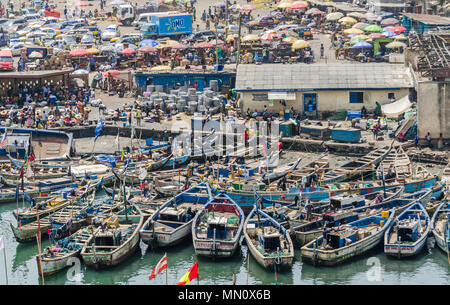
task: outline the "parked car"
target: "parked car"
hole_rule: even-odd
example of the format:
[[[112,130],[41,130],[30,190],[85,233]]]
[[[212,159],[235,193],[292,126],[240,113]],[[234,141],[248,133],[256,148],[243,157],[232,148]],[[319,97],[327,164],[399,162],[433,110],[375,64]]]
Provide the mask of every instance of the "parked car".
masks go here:
[[[17,43],[13,44],[10,48],[12,52],[12,55],[15,56],[19,56],[21,55],[21,51],[24,47],[26,45],[22,42]]]
[[[94,34],[91,32],[87,32],[89,33],[84,34],[81,39],[81,44],[94,44],[95,40]]]
[[[248,22],[246,26],[249,28],[253,28],[257,29],[258,28],[271,27],[279,23],[279,20],[271,16],[261,16],[252,21]]]
[[[182,41],[189,41],[202,40],[206,40],[206,39],[215,37],[215,33],[211,30],[204,30],[206,31],[202,31],[194,32],[183,38]]]
[[[111,40],[111,39],[120,37],[119,25],[109,25],[101,35],[101,39],[105,41],[107,40]]]

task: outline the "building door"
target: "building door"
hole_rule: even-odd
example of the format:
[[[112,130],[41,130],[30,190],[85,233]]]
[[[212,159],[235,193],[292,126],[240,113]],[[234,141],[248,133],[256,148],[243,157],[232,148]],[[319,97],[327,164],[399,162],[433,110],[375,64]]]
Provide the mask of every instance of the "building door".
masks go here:
[[[315,93],[307,93],[303,94],[303,106],[304,112],[303,110],[303,115],[309,118],[317,118],[317,94]]]

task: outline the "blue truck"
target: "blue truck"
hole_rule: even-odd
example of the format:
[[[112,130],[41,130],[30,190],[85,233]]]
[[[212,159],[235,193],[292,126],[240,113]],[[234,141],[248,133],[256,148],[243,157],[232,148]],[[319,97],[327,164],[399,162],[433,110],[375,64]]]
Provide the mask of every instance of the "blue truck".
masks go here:
[[[150,23],[145,23],[140,29],[140,31],[143,35],[145,39],[156,39],[160,37],[168,37],[177,38],[183,35],[187,35],[192,33],[192,15],[190,14],[178,13],[180,14],[171,14],[155,16],[152,16]]]

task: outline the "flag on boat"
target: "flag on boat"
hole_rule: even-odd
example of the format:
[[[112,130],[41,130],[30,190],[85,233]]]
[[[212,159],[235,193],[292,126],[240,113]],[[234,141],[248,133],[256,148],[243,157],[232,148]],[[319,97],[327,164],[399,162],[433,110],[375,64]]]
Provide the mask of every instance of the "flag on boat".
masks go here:
[[[118,133],[115,140],[115,144],[118,145],[119,145],[119,133]]]
[[[31,165],[30,165],[28,166],[27,167],[26,177],[28,178],[31,178],[33,175],[33,171],[31,167]]]
[[[179,281],[177,284],[178,285],[185,285],[192,281],[193,279],[198,278],[198,260],[188,271]]]
[[[122,151],[120,160],[123,161],[124,159],[124,148],[122,148]]]
[[[6,129],[3,135],[2,139],[0,143],[0,145],[2,149],[5,148],[6,144],[7,146],[8,140],[7,136],[7,132]]]
[[[5,248],[4,245],[3,236],[1,236],[0,239],[0,250]]]
[[[103,128],[103,124],[102,120],[100,120],[95,128],[95,135],[94,142],[96,141],[100,134]]]
[[[158,263],[154,268],[152,271],[151,275],[149,276],[149,280],[151,280],[153,279],[165,269],[167,268],[167,254],[164,255],[164,256]]]

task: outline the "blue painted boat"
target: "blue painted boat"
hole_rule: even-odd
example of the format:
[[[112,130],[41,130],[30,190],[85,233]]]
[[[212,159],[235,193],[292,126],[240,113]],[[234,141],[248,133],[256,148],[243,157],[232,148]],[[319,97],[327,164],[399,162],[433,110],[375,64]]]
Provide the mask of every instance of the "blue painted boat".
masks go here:
[[[190,161],[191,160],[189,155],[185,155],[180,157],[176,157],[172,156],[161,168],[158,168],[161,170],[178,168],[188,164]]]
[[[429,216],[422,204],[418,201],[405,210],[390,224],[385,233],[384,240],[384,252],[388,255],[400,258],[412,256],[416,255],[421,252],[425,245],[431,229]]]
[[[192,223],[192,235],[193,243],[196,255],[214,258],[225,258],[233,256],[239,246],[239,243],[245,220],[244,213],[240,207],[236,203],[232,201],[230,197],[223,193],[220,193],[207,203],[196,215]]]
[[[323,235],[303,246],[301,250],[302,261],[316,266],[321,265],[331,266],[343,263],[362,254],[367,252],[378,245],[382,241],[385,232],[392,222],[394,218],[394,211],[384,211],[379,214],[362,219],[335,228],[323,230]]]
[[[449,258],[450,256],[450,203],[448,200],[444,200],[437,209],[433,216],[431,220],[431,231],[439,248],[446,253]]]
[[[140,232],[141,240],[145,243],[153,247],[167,247],[175,245],[181,242],[190,236],[194,217],[199,210],[203,208],[206,203],[212,199],[212,194],[208,183],[204,182],[185,191],[164,203],[157,212],[147,219]]]
[[[264,191],[258,191],[258,193],[263,199],[286,201],[294,201],[295,197],[305,199],[316,201],[327,200],[331,197],[343,193],[351,191],[350,193],[362,195],[383,191],[382,183],[378,181],[376,182],[371,181],[362,184],[362,187],[355,188],[352,186],[360,186],[361,183],[353,184],[349,183],[350,188],[346,188],[338,189],[332,185],[321,186],[316,188],[306,188],[302,189],[298,188],[291,188],[289,192],[277,191],[272,192]],[[406,183],[400,183],[386,184],[386,189],[400,186],[404,186],[404,193],[413,193],[428,188],[432,188],[437,182],[437,176],[428,177],[428,178],[406,181]],[[254,197],[254,192],[246,191],[232,191],[226,190],[227,194],[245,211],[249,211],[252,209],[255,202]]]

